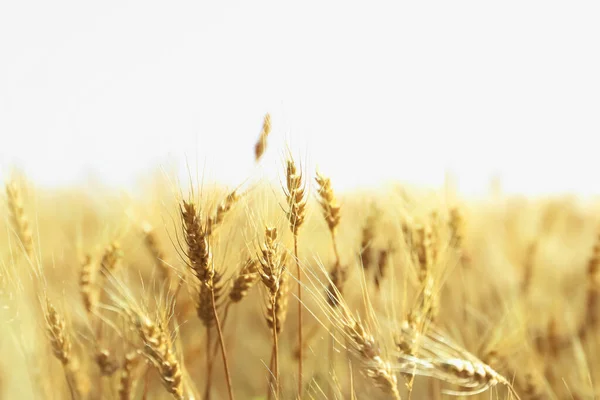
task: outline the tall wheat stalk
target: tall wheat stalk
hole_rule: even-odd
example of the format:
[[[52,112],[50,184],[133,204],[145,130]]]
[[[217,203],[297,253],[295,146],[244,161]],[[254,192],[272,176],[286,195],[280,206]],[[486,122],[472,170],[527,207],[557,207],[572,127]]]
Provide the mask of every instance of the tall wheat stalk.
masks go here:
[[[201,223],[201,217],[194,203],[184,201],[181,207],[181,215],[183,223],[183,230],[187,248],[186,253],[188,265],[197,281],[199,287],[198,291],[197,312],[198,316],[206,328],[207,334],[207,379],[205,393],[205,399],[209,399],[212,380],[212,367],[210,339],[211,327],[215,324],[221,349],[227,384],[228,393],[230,400],[234,399],[232,381],[219,317],[216,303],[221,294],[221,274],[215,270],[209,240],[209,236]]]
[[[298,251],[298,232],[305,219],[306,203],[305,190],[301,172],[297,170],[294,160],[290,157],[287,161],[286,166],[286,187],[284,190],[286,196],[288,208],[286,213],[293,236],[294,244],[294,255],[296,266],[298,285],[297,289],[298,305],[298,344],[299,348],[298,367],[298,397],[302,398],[303,378],[303,336],[302,332],[303,326],[302,309],[303,311],[302,294],[302,273],[299,260]]]
[[[317,186],[317,193],[319,197],[319,203],[322,209],[322,213],[327,225],[331,238],[335,259],[333,268],[330,273],[330,282],[326,293],[330,307],[337,307],[343,292],[343,288],[346,278],[346,270],[341,264],[336,238],[337,230],[340,220],[340,208],[332,188],[330,179],[317,172],[316,180]],[[334,346],[335,336],[329,341],[328,348],[330,371],[335,374]],[[333,388],[331,384],[328,387],[328,398],[333,398],[332,392]],[[334,329],[330,329],[333,335],[335,335]]]
[[[270,399],[270,392],[274,393],[277,400],[280,395],[279,351],[278,336],[282,329],[287,311],[287,293],[288,289],[286,269],[285,267],[286,253],[282,251],[277,240],[277,232],[276,228],[265,228],[265,239],[258,257],[260,267],[259,271],[260,278],[267,291],[267,313],[266,317],[267,323],[272,332],[273,346],[272,355],[271,359],[273,363],[272,368],[272,378],[269,390],[267,395]]]

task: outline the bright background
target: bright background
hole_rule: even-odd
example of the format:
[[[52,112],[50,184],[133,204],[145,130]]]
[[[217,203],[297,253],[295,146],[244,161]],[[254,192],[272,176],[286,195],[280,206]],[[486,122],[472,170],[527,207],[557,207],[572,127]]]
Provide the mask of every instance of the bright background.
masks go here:
[[[280,168],[286,143],[307,164],[316,164],[333,179],[337,188],[371,185],[392,179],[423,185],[441,185],[447,172],[454,174],[462,193],[479,193],[487,189],[492,176],[500,177],[504,191],[531,194],[566,192],[600,193],[600,144],[600,2],[509,1],[393,2],[309,1],[296,2],[232,1],[13,1],[0,1],[0,170],[16,164],[32,178],[45,185],[75,184],[91,174],[113,185],[127,184],[154,166],[186,160],[214,180],[237,185],[253,168],[253,149],[265,112],[271,112],[273,123],[269,156],[264,161],[263,170]]]

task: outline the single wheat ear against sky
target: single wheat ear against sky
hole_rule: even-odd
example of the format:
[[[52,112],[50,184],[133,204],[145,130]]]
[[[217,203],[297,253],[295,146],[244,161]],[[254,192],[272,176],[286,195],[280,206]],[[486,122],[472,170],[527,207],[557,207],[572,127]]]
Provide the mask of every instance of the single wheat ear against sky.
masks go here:
[[[266,111],[272,114],[273,129],[263,168],[280,169],[286,143],[307,163],[317,163],[341,189],[395,180],[431,186],[441,185],[448,170],[457,177],[459,190],[469,193],[485,190],[492,176],[500,176],[505,191],[533,194],[556,192],[600,193],[597,156],[600,133],[600,5],[596,2],[530,2],[506,1],[493,5],[476,1],[402,4],[378,1],[366,3],[305,1],[294,5],[262,1],[198,2],[105,1],[98,3],[59,0],[55,1],[2,1],[0,5],[0,163],[3,172],[15,164],[40,183],[53,185],[77,182],[91,173],[107,183],[126,184],[152,166],[187,160],[208,178],[230,184],[240,183],[254,165],[253,149]]]

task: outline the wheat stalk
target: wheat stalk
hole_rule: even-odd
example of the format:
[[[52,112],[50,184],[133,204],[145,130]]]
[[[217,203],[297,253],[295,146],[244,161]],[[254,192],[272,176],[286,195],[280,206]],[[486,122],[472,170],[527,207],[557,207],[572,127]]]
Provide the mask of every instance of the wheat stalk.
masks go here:
[[[212,367],[210,340],[210,328],[215,324],[220,344],[227,383],[228,392],[230,400],[234,399],[231,377],[224,342],[222,330],[217,310],[217,302],[221,295],[221,274],[215,271],[208,233],[202,226],[196,207],[193,203],[184,201],[181,208],[181,214],[185,239],[188,246],[186,253],[188,264],[197,280],[199,285],[197,308],[198,316],[206,328],[207,334],[207,382],[205,395],[206,399],[210,398],[211,371]]]
[[[302,398],[303,364],[303,352],[302,350],[303,336],[302,330],[303,326],[302,313],[303,309],[302,298],[302,276],[298,254],[298,232],[304,221],[306,209],[306,195],[301,172],[298,171],[293,158],[290,157],[287,161],[286,166],[286,187],[284,191],[286,196],[288,208],[286,213],[290,226],[294,241],[294,255],[295,259],[298,283],[297,295],[298,299],[298,345],[300,350],[298,360],[298,397]]]
[[[338,203],[331,185],[331,180],[318,172],[317,172],[315,180],[317,184],[317,193],[323,216],[326,222],[331,238],[335,259],[334,265],[329,274],[329,284],[326,291],[328,303],[334,308],[338,305],[343,292],[343,287],[347,277],[347,271],[341,264],[336,238],[337,230],[341,218],[340,213],[341,206]],[[334,337],[329,342],[328,346],[330,370],[335,374],[334,348]],[[328,387],[328,398],[334,397],[333,396],[331,383]]]
[[[287,304],[287,287],[285,269],[286,253],[282,251],[277,240],[277,228],[265,228],[265,239],[260,252],[258,259],[260,265],[259,274],[261,280],[267,291],[267,323],[272,332],[273,346],[273,370],[272,385],[276,398],[279,398],[280,389],[279,374],[278,335],[282,329],[287,309],[283,304]]]

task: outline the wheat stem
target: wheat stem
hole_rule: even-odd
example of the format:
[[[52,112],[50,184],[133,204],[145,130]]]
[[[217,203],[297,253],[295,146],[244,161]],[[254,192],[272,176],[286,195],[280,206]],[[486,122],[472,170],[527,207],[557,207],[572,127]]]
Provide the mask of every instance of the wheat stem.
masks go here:
[[[214,290],[211,290],[212,298],[212,306],[215,317],[216,326],[221,349],[225,372],[226,376],[229,399],[233,400],[234,398],[232,386],[232,382],[226,353],[221,325],[218,315],[215,302],[215,297]]]

